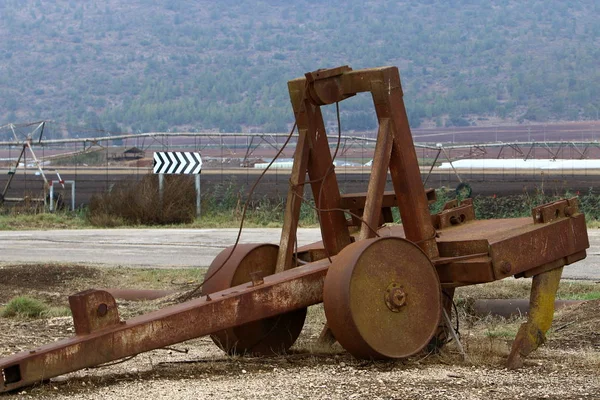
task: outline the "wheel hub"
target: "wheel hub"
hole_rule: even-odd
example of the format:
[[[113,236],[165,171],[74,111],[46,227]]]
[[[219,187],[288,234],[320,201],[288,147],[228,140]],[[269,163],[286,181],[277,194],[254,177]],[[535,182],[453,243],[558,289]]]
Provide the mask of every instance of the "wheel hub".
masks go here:
[[[407,296],[402,287],[398,283],[392,282],[388,287],[385,294],[384,299],[385,303],[389,309],[393,312],[400,312],[402,307],[406,305]]]

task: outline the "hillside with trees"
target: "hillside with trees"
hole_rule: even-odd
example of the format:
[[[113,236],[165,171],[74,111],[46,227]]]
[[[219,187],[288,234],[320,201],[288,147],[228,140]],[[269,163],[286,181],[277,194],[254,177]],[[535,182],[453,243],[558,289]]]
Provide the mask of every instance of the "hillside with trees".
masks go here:
[[[308,71],[347,64],[355,69],[394,64],[400,68],[411,125],[457,126],[495,121],[541,122],[561,120],[598,119],[600,79],[600,2],[593,0],[566,2],[558,0],[440,0],[396,1],[332,0],[327,2],[260,0],[101,0],[2,0],[0,10],[0,124],[47,119],[109,131],[219,130],[224,131],[286,131],[293,120],[285,82]],[[359,96],[342,106],[342,122],[347,129],[364,130],[373,128],[376,122],[367,96]]]

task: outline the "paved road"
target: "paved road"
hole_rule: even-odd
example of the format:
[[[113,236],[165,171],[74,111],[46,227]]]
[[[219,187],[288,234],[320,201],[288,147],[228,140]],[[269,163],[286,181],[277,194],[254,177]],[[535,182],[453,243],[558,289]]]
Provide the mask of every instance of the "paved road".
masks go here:
[[[125,229],[103,230],[87,230],[12,231],[0,231],[0,264],[51,262],[80,263],[100,265],[164,268],[171,267],[207,267],[221,250],[233,244],[237,233],[237,229]],[[600,229],[588,231],[591,246],[586,259],[565,268],[564,277],[574,279],[589,279],[600,280]],[[279,243],[280,229],[244,229],[241,239],[241,243]],[[319,229],[299,229],[298,236],[300,245],[314,242],[320,240]]]
[[[219,252],[234,244],[238,229],[91,229],[81,230],[15,231],[0,231],[0,262],[6,263],[27,262],[51,262],[82,263],[144,267],[199,267],[208,266]],[[244,229],[240,243],[279,243],[280,229]],[[298,239],[300,244],[307,244],[320,240],[320,232],[316,229],[298,229]]]

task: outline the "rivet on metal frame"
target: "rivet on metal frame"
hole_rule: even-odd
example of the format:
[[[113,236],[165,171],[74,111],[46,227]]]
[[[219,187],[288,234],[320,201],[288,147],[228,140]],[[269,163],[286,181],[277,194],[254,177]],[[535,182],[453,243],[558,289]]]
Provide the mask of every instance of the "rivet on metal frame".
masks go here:
[[[512,270],[512,266],[509,262],[505,261],[503,261],[500,265],[500,271],[505,274],[510,274],[511,270]]]

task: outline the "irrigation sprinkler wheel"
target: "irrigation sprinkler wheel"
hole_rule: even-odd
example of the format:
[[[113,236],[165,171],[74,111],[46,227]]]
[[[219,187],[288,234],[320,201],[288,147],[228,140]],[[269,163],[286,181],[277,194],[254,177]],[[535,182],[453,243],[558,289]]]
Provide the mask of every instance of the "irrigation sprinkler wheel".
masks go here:
[[[407,240],[397,237],[385,237],[358,241],[344,248],[334,260],[328,271],[325,281],[323,302],[327,321],[334,336],[342,346],[355,357],[369,359],[402,358],[410,356],[418,352],[427,345],[437,330],[442,308],[441,289],[437,273],[432,263],[419,247]]]
[[[305,308],[217,332],[211,335],[213,342],[228,354],[235,355],[252,355],[261,356],[279,354],[287,351],[294,343],[298,337],[303,327],[307,310]],[[278,250],[278,245],[268,244],[239,244],[234,248],[232,246],[222,251],[214,260],[208,270],[206,276],[211,278],[203,285],[202,296],[252,281],[252,273],[259,273],[262,277],[274,274]],[[233,249],[233,255],[229,256]]]

